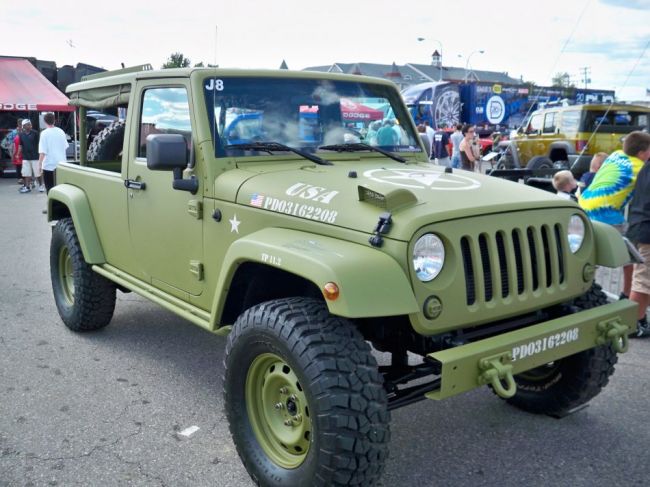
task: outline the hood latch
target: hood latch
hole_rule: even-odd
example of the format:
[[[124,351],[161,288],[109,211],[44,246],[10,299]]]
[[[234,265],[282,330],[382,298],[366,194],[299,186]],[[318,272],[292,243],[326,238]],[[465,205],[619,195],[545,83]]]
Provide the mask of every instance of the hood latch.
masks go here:
[[[383,244],[383,235],[387,235],[391,229],[392,223],[392,216],[390,212],[380,214],[378,222],[374,230],[374,235],[369,238],[369,242],[372,246],[377,247],[381,247]]]

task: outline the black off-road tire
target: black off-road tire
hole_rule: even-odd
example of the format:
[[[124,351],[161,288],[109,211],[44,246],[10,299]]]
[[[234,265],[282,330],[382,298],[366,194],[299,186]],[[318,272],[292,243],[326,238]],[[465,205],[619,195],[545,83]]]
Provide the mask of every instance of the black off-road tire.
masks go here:
[[[527,169],[533,170],[546,169],[550,169],[554,168],[553,163],[550,158],[542,156],[536,156],[531,159],[527,164]]]
[[[123,145],[125,130],[125,121],[116,121],[98,133],[91,143],[87,153],[87,160],[95,162],[105,162],[118,160],[123,149]]]
[[[71,217],[58,221],[53,230],[50,251],[51,280],[55,302],[60,316],[65,325],[70,329],[78,332],[95,330],[105,327],[112,320],[116,298],[116,288],[115,284],[93,271],[90,266],[85,262]]]
[[[614,372],[618,356],[609,344],[587,350],[515,376],[517,387],[517,394],[506,401],[512,405],[531,413],[561,416],[593,399],[608,384],[609,378]],[[600,285],[594,284],[590,290],[572,303],[577,308],[584,310],[607,304],[607,298]]]
[[[318,300],[307,298],[288,298],[266,302],[248,309],[237,320],[229,336],[225,354],[223,382],[226,412],[230,428],[238,453],[251,477],[259,485],[307,486],[374,485],[381,475],[388,453],[390,415],[382,377],[369,347],[357,329],[347,320],[329,314],[325,305]],[[251,384],[261,384],[261,388],[275,379],[279,369],[267,365],[261,368],[257,366],[265,357],[280,358],[283,372],[290,375],[296,383],[295,394],[304,420],[310,421],[300,426],[309,429],[308,443],[291,468],[283,467],[268,454],[270,446],[277,445],[272,434],[264,435],[256,425],[255,412],[260,410],[260,401],[253,403],[253,399],[267,399],[269,394],[258,396]],[[279,396],[284,388],[287,395],[293,392],[282,386],[277,401],[283,404],[287,396]],[[264,406],[265,417],[280,414]],[[263,380],[256,382],[258,375],[263,375]],[[268,402],[272,403],[277,399],[273,395]],[[286,402],[287,412],[292,403]],[[263,426],[272,425],[269,419]],[[269,388],[274,395],[277,388]]]

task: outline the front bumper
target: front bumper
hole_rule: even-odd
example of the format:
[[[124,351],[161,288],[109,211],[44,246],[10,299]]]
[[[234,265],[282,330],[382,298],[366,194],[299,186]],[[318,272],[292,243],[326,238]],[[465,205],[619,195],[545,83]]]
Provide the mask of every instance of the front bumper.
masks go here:
[[[426,398],[439,400],[465,392],[486,384],[490,384],[501,397],[512,397],[516,392],[515,375],[588,349],[610,343],[619,353],[627,350],[627,335],[636,329],[637,304],[628,300],[621,301],[601,306],[465,345],[427,355],[441,364],[441,379],[440,388],[426,394]]]

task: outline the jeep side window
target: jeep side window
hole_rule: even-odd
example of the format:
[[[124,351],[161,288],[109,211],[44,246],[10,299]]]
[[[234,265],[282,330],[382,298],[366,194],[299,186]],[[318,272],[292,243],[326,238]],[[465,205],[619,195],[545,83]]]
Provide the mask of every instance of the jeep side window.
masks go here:
[[[543,133],[548,134],[556,133],[555,132],[556,125],[555,124],[556,112],[551,112],[546,114],[544,118]]]
[[[144,92],[140,122],[138,157],[146,158],[146,137],[151,134],[180,134],[184,136],[189,149],[191,142],[191,128],[189,104],[186,89],[178,87],[161,87],[148,89]]]
[[[526,129],[526,134],[531,134],[540,133],[542,128],[542,116],[543,115],[539,114],[537,115],[533,115],[530,120]]]
[[[580,116],[580,112],[576,110],[572,110],[568,111],[563,111],[560,122],[560,129],[561,133],[568,137],[573,137],[577,134],[579,126]]]

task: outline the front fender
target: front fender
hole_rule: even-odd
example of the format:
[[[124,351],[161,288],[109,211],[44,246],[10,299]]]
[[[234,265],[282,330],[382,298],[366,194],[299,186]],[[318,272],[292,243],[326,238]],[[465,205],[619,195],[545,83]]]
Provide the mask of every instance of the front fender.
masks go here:
[[[90,264],[98,264],[105,263],[106,261],[90,207],[88,200],[84,191],[78,187],[67,184],[60,184],[52,188],[48,194],[48,222],[62,217],[61,212],[57,210],[55,202],[59,202],[67,208],[72,218],[85,261]]]
[[[619,232],[613,226],[599,222],[592,221],[596,251],[596,265],[614,268],[630,263],[630,255],[626,244]]]
[[[377,249],[371,247],[314,234],[279,228],[267,228],[251,234],[238,240],[231,245],[224,259],[212,311],[211,321],[214,326],[222,313],[230,283],[238,266],[245,262],[258,262],[298,275],[312,282],[321,290],[327,282],[335,282],[340,290],[339,298],[334,301],[325,300],[332,314],[352,318],[404,315],[417,312],[418,308],[411,286],[403,270],[392,257]]]

